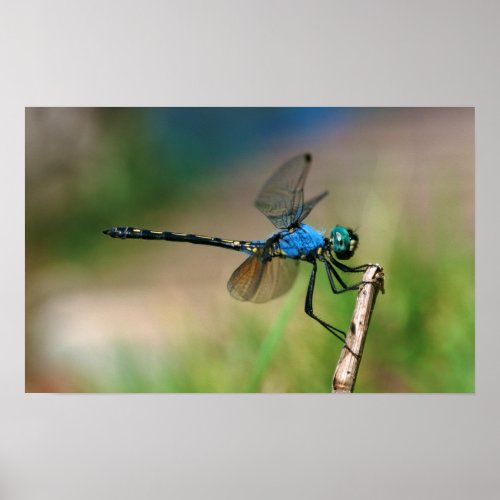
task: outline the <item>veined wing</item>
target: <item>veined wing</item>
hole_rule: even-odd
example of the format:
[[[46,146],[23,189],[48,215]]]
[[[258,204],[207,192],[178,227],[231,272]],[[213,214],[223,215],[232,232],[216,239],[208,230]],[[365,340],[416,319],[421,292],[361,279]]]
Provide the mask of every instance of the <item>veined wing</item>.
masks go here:
[[[255,202],[255,206],[279,229],[285,229],[296,223],[300,220],[304,210],[304,200],[303,187],[309,171],[312,158],[310,154],[303,154],[293,158],[280,167],[264,185]]]
[[[233,297],[239,300],[260,303],[266,302],[287,292],[292,285],[297,275],[298,265],[299,261],[295,260],[276,257],[266,261],[262,261],[258,254],[249,257],[234,271],[228,282],[228,290]]]
[[[301,216],[299,218],[299,222],[300,222],[306,218],[314,207],[316,206],[318,202],[322,200],[328,193],[328,191],[325,191],[320,194],[312,198],[306,202],[304,204]]]

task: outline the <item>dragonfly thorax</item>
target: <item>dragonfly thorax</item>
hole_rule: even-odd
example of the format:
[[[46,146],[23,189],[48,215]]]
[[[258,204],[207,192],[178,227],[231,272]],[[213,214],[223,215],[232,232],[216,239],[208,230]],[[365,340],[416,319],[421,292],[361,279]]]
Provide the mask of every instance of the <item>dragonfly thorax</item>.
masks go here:
[[[354,230],[341,226],[335,226],[331,232],[331,238],[332,248],[337,258],[342,260],[346,260],[352,257],[357,247],[359,239],[358,236]]]
[[[306,224],[302,223],[297,227],[275,233],[273,237],[277,237],[277,241],[273,246],[273,251],[276,255],[283,256],[295,259],[301,259],[315,255],[318,249],[324,246],[324,236],[314,228]]]

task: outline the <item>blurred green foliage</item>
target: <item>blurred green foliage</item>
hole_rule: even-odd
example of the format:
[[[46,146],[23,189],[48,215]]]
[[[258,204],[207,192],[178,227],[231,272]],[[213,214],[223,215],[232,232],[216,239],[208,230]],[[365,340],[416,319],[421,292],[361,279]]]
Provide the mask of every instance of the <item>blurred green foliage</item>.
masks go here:
[[[87,383],[97,391],[124,392],[256,392],[262,391],[325,392],[329,389],[333,372],[341,347],[338,341],[313,322],[303,318],[303,302],[307,273],[303,272],[271,328],[264,326],[257,316],[233,318],[233,327],[223,343],[191,331],[187,340],[175,353],[162,352],[152,363],[144,364],[139,344],[117,345],[115,351],[114,369],[108,378],[94,374]],[[401,249],[394,260],[386,266],[386,294],[378,297],[356,386],[356,392],[474,392],[474,281],[471,253],[464,252],[452,262],[446,262],[438,272],[429,273],[429,265],[414,251]],[[323,310],[327,301],[333,315],[348,324],[354,300],[344,295],[332,297],[327,284],[322,281],[316,293]]]
[[[217,156],[207,159],[204,147],[193,147],[196,137],[167,137],[163,140],[151,133],[151,115],[143,110],[94,110],[98,149],[78,159],[74,169],[60,170],[47,159],[47,164],[55,170],[52,177],[67,181],[53,204],[36,195],[43,177],[36,178],[33,160],[27,159],[26,243],[27,299],[27,390],[52,390],[41,367],[36,317],[37,310],[45,299],[37,283],[38,276],[69,263],[84,270],[87,282],[106,283],[106,276],[144,264],[154,250],[144,241],[144,257],[127,265],[133,254],[126,244],[111,247],[108,240],[100,235],[100,230],[119,223],[142,226],[145,218],[159,212],[166,215],[173,206],[177,211],[206,210],[203,187],[216,186],[224,172],[216,172]],[[472,236],[460,239],[461,229],[450,224],[462,204],[445,179],[440,187],[432,187],[434,213],[425,227],[402,217],[393,229],[395,233],[389,251],[376,256],[384,267],[386,294],[378,297],[356,386],[356,392],[474,392],[474,252]],[[328,392],[341,344],[303,313],[309,267],[304,264],[299,278],[274,318],[261,317],[258,306],[250,305],[245,313],[236,315],[228,306],[219,337],[186,328],[175,346],[152,347],[137,340],[109,341],[106,352],[95,352],[97,371],[83,371],[77,366],[67,367],[70,384],[62,390],[81,392]],[[333,297],[325,277],[320,277],[315,295],[315,310],[336,325],[348,325],[355,300],[355,292]],[[372,219],[383,218],[387,205],[372,215]],[[370,183],[370,189],[376,191],[383,186],[376,181]],[[362,227],[362,235],[374,231],[374,227]],[[365,246],[362,254],[370,259],[370,249]],[[34,147],[27,133],[27,149]]]

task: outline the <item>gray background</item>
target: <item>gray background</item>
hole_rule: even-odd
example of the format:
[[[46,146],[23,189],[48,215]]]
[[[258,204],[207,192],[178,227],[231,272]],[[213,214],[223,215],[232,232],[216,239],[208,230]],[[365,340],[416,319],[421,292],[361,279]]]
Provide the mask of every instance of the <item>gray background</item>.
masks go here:
[[[497,303],[491,279],[498,274],[498,218],[494,194],[498,187],[499,83],[498,65],[500,8],[496,2],[434,1],[407,2],[239,1],[117,2],[88,0],[84,2],[46,1],[2,2],[0,19],[1,91],[0,95],[2,252],[0,364],[0,499],[326,498],[498,498],[499,479],[498,330],[493,324]],[[338,397],[314,395],[24,395],[24,106],[82,106],[235,105],[476,106],[477,200],[476,395],[359,395]]]

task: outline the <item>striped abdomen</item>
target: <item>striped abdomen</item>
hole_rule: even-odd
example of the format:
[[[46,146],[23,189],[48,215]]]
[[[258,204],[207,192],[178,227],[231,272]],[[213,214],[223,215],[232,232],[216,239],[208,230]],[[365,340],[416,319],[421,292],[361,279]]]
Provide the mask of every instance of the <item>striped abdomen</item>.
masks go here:
[[[200,235],[162,231],[154,231],[146,229],[141,229],[130,227],[115,227],[102,232],[114,238],[120,238],[125,239],[130,238],[152,240],[160,240],[186,242],[197,244],[208,245],[252,253],[260,245],[251,242],[223,239],[216,237],[212,237]]]

